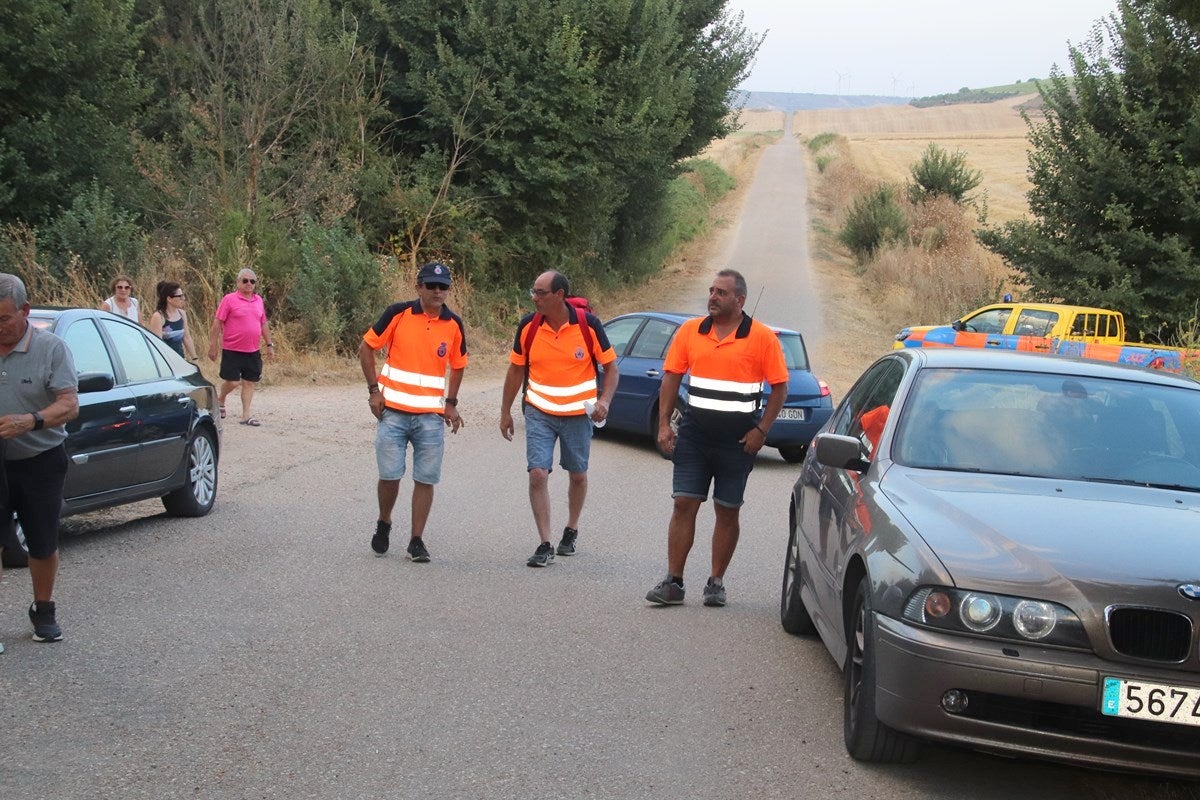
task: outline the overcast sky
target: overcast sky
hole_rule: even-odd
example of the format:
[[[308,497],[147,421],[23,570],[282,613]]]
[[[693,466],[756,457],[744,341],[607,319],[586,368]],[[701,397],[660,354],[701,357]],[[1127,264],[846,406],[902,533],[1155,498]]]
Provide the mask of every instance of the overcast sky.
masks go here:
[[[1085,42],[1096,22],[1117,10],[1117,0],[840,0],[729,0],[728,8],[744,12],[744,25],[752,32],[768,31],[751,75],[741,88],[756,91],[917,96],[954,92],[964,86],[977,88],[1047,77],[1053,63],[1069,74],[1068,45]]]

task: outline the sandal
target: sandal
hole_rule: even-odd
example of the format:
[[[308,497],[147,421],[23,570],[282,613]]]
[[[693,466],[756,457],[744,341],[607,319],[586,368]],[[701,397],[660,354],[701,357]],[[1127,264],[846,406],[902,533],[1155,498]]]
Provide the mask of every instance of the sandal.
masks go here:
[[[257,427],[261,426],[261,422],[257,419],[253,417],[248,418],[248,419],[240,421],[240,425],[245,425],[253,427]]]
[[[226,408],[223,404],[219,404],[219,415],[221,419],[226,419]]]

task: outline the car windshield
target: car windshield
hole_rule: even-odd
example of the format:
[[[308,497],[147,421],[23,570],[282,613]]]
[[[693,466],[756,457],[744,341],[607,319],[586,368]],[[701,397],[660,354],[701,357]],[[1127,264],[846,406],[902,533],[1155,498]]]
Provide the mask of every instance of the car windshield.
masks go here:
[[[803,341],[799,333],[793,332],[779,332],[778,336],[784,352],[787,368],[791,370],[808,370],[809,368]]]
[[[920,372],[902,410],[892,454],[898,463],[921,468],[1033,476],[1171,487],[1200,492],[1200,391],[1183,387],[1090,377],[1028,372],[967,369],[928,369]]]

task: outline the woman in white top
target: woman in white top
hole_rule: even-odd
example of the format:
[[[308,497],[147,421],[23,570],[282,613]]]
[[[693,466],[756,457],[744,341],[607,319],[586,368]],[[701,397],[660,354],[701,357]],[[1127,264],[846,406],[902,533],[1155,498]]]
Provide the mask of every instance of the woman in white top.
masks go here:
[[[187,326],[186,311],[182,308],[185,304],[185,294],[179,283],[168,281],[162,281],[157,284],[158,304],[149,321],[149,330],[164,340],[166,344],[188,360],[195,360],[196,356],[195,346]]]
[[[141,325],[139,301],[132,295],[132,281],[126,276],[119,274],[112,283],[113,296],[102,302],[99,308],[129,319]]]

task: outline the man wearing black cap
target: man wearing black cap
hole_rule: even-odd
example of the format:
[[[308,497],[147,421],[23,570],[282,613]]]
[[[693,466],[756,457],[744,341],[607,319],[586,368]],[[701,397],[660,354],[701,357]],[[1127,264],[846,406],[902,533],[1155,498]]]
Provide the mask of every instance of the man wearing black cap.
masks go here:
[[[416,278],[418,299],[389,306],[376,323],[365,333],[359,349],[360,364],[368,385],[370,411],[377,417],[376,454],[379,473],[378,490],[379,516],[370,545],[377,555],[383,556],[389,548],[391,517],[405,470],[406,452],[410,443],[413,449],[411,531],[407,554],[413,562],[429,562],[430,556],[422,538],[432,503],[435,484],[439,482],[444,445],[444,428],[449,425],[455,434],[464,423],[457,410],[457,394],[468,359],[463,321],[444,304],[451,284],[450,269],[442,263],[433,262],[422,265]],[[381,372],[376,371],[375,351],[386,349],[385,363]]]

